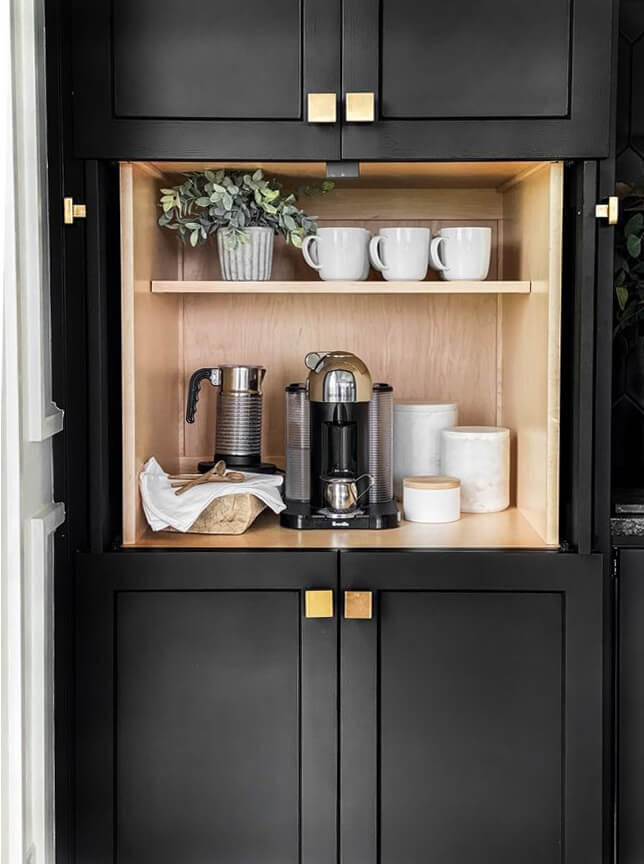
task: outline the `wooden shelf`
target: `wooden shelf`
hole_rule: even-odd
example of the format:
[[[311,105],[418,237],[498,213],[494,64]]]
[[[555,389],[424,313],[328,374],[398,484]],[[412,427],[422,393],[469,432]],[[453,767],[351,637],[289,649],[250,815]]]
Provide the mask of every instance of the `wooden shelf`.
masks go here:
[[[422,524],[403,521],[399,528],[383,530],[327,531],[301,531],[280,527],[279,517],[268,511],[262,513],[248,531],[240,535],[205,535],[147,531],[139,541],[124,548],[204,548],[211,549],[234,548],[238,549],[279,548],[387,549],[410,548],[491,548],[557,548],[548,546],[518,509],[510,508],[499,513],[479,515],[464,514],[458,522],[443,524]]]
[[[529,294],[531,290],[531,281],[523,281],[385,281],[228,281],[152,280],[151,286],[152,293],[173,294],[198,293],[203,294],[355,294],[375,295],[398,294]]]

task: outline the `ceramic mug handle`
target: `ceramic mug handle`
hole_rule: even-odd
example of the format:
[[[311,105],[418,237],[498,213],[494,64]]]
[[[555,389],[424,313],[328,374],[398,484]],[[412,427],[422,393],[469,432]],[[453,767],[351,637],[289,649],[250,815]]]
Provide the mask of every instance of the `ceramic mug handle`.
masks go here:
[[[321,266],[319,262],[319,256],[317,252],[317,235],[309,235],[304,238],[302,245],[302,254],[307,264],[313,269],[318,271],[321,270]],[[315,259],[313,255],[313,248],[311,248],[315,240]]]
[[[385,238],[381,235],[376,235],[370,240],[369,247],[369,254],[373,267],[381,272],[388,269],[382,259],[379,247]]]
[[[440,244],[446,241],[447,238],[440,236],[431,240],[430,249],[430,257],[431,265],[435,270],[444,271],[448,269],[441,259],[439,254]]]

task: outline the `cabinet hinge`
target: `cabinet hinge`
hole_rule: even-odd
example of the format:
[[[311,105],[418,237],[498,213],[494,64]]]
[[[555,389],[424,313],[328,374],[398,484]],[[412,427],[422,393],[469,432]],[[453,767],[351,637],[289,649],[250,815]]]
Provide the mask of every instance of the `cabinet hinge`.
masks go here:
[[[64,224],[73,224],[75,219],[86,219],[86,204],[75,204],[72,197],[64,197]]]
[[[596,204],[595,211],[596,218],[607,219],[608,225],[613,225],[617,224],[619,215],[619,200],[617,196],[610,196],[607,203]]]

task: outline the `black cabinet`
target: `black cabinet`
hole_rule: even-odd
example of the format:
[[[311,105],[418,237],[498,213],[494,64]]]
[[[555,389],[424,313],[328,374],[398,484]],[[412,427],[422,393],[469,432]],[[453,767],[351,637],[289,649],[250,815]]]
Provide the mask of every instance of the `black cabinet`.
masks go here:
[[[601,558],[543,553],[486,553],[346,552],[341,555],[341,590],[373,592],[373,617],[369,620],[341,620],[341,845],[344,861],[418,864],[431,860],[461,863],[492,860],[500,864],[588,864],[601,861],[602,815],[602,739]]]
[[[545,0],[537,5],[526,0],[463,0],[418,2],[414,0],[344,0],[343,91],[366,91],[375,93],[376,117],[373,123],[347,123],[343,130],[343,157],[349,159],[454,159],[511,157],[526,158],[605,156],[609,151],[609,116],[611,85],[611,43],[613,4],[605,0]]]
[[[69,0],[72,20],[75,155],[94,158],[273,159],[333,160],[599,157],[608,155],[613,0],[544,0],[537,6],[527,0],[455,0],[449,4],[435,0],[344,0],[249,0],[242,10],[221,0],[99,0],[95,4]],[[309,93],[337,94],[337,122],[308,123],[307,100]],[[374,93],[375,113],[373,122],[350,122],[344,108],[347,93]]]
[[[191,862],[336,864],[338,860],[363,864],[414,864],[434,859],[458,864],[475,861],[588,864],[601,861],[601,711],[602,705],[601,558],[532,552],[193,552],[128,552],[78,557],[78,603],[77,830],[79,863]],[[305,617],[306,589],[334,591],[333,617]],[[355,618],[343,592],[367,592],[373,617]],[[358,604],[358,614],[369,615],[368,603]]]
[[[337,778],[337,618],[304,618],[303,608],[305,588],[335,590],[337,574],[335,553],[266,553],[123,554],[80,557],[78,578],[79,662],[78,687],[78,862],[118,862],[122,864],[196,862],[295,864],[300,860],[329,864],[336,850]]]
[[[76,156],[103,158],[339,159],[340,141],[337,124],[309,124],[305,113],[308,92],[340,92],[340,0],[248,0],[242,7],[219,0],[100,0],[94,3],[70,0],[73,19],[74,140]]]
[[[618,823],[618,864],[640,864],[644,859],[644,825],[642,818],[644,805],[644,549],[619,551],[618,592],[619,619],[618,624],[618,721],[617,725],[618,745],[618,799],[617,803]]]

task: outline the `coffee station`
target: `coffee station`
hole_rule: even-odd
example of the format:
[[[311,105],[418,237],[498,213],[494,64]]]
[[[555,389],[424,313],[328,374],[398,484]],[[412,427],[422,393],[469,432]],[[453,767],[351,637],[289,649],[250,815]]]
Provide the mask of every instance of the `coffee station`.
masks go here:
[[[211,244],[184,244],[158,220],[158,195],[169,196],[182,176],[220,176],[245,166],[220,164],[124,163],[121,167],[123,261],[124,477],[124,545],[263,546],[457,546],[546,548],[558,545],[558,448],[562,167],[560,163],[464,164],[458,168],[429,162],[405,170],[389,163],[363,165],[359,179],[340,182],[306,206],[317,216],[317,230],[304,237],[301,250],[277,237],[272,262],[245,246],[246,264],[230,265],[244,280],[227,278]],[[143,512],[160,505],[141,503],[139,478],[152,456],[170,476],[209,471],[220,459],[259,485],[282,479],[283,506],[260,512],[241,534],[177,530],[171,506],[165,509],[168,530],[151,530]],[[407,489],[407,497],[440,497],[444,483],[452,483],[461,504],[456,518],[445,518],[430,505],[431,518],[405,519],[405,479],[424,488]],[[287,163],[271,166],[281,186],[320,182],[324,166]],[[162,361],[149,379],[146,358],[152,349]]]

